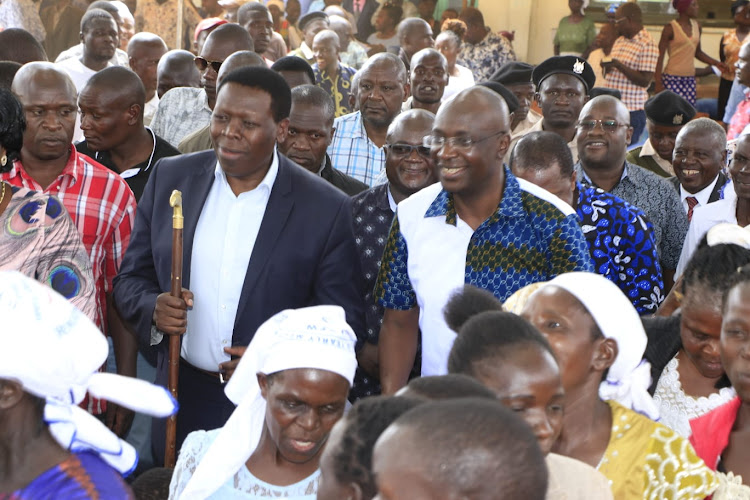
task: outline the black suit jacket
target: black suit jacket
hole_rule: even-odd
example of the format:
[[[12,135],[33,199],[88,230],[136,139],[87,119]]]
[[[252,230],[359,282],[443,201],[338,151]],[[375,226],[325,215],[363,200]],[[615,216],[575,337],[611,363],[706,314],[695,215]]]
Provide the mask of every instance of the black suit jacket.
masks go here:
[[[344,193],[279,154],[279,167],[246,272],[233,331],[232,345],[248,345],[258,327],[266,320],[281,310],[323,304],[341,305],[345,310],[348,322],[360,338],[364,338],[364,309],[360,293],[360,266],[353,235],[350,200]],[[114,282],[115,301],[121,314],[133,327],[142,341],[149,340],[157,295],[170,290],[172,214],[168,199],[174,189],[182,190],[184,219],[183,286],[189,289],[192,251],[197,222],[215,177],[216,156],[213,150],[161,159],[155,166],[138,206],[134,230],[119,273]],[[159,343],[157,382],[166,385],[168,341]]]
[[[380,4],[375,0],[366,0],[362,10],[357,21],[357,31],[356,38],[360,41],[366,43],[367,38],[376,31],[375,30],[371,23],[371,19]],[[341,7],[348,12],[354,13],[353,0],[344,0]]]
[[[720,200],[721,190],[724,186],[727,183],[728,179],[724,173],[719,172],[718,176],[718,180],[715,185],[712,191],[708,200],[708,204]],[[680,192],[680,183],[677,177],[672,177],[668,179],[674,186],[678,193]]]
[[[369,189],[368,185],[332,167],[330,158],[327,153],[324,169],[320,173],[321,177],[348,195],[353,196]]]

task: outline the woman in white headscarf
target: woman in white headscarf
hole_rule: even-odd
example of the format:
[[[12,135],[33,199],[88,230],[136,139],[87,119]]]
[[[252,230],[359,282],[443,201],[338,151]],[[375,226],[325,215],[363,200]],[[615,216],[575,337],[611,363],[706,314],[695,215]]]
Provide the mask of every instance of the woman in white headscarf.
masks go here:
[[[521,314],[546,336],[559,363],[566,400],[562,431],[552,451],[582,461],[596,468],[609,479],[615,498],[703,499],[711,493],[717,486],[716,477],[697,456],[688,441],[670,429],[656,422],[658,410],[647,391],[651,381],[649,364],[642,359],[647,343],[647,338],[636,310],[616,285],[598,274],[575,272],[563,274],[542,286],[527,301]]]
[[[228,398],[238,405],[224,427],[211,431],[197,431],[189,434],[182,447],[170,488],[170,499],[248,499],[268,497],[311,499],[316,497],[319,478],[319,460],[331,429],[343,414],[357,365],[354,347],[357,339],[346,321],[343,309],[338,306],[317,306],[300,309],[282,311],[261,325],[240,361],[225,390]]]
[[[0,421],[0,498],[25,499],[63,498],[68,499],[132,499],[132,493],[122,478],[134,470],[138,459],[134,449],[111,432],[98,420],[77,406],[87,393],[152,416],[165,417],[176,411],[176,404],[167,391],[143,381],[97,371],[107,358],[108,343],[97,327],[67,300],[49,288],[17,272],[1,271],[0,280]]]

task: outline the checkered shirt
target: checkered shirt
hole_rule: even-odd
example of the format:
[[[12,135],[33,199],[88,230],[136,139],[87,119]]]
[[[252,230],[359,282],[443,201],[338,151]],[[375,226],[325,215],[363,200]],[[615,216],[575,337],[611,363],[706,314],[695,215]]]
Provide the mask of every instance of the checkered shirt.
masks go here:
[[[361,113],[358,111],[335,119],[334,123],[335,131],[332,142],[327,150],[334,168],[359,180],[372,187],[378,184],[377,180],[385,165],[385,152],[370,140],[364,127]]]
[[[658,48],[651,36],[644,28],[631,39],[621,36],[616,41],[610,54],[612,58],[637,71],[654,72],[659,54]],[[606,76],[608,87],[620,90],[623,102],[630,111],[644,110],[644,105],[648,97],[647,89],[639,86],[630,81],[623,73],[615,69],[611,69]]]

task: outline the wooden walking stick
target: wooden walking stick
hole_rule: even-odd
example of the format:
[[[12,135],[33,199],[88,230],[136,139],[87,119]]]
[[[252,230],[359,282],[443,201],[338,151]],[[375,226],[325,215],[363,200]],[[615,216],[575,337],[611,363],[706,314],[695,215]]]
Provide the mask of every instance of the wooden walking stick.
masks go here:
[[[182,208],[182,193],[175,189],[170,196],[170,205],[173,209],[173,224],[171,283],[171,296],[181,298],[182,284],[183,250],[183,230],[184,222]],[[180,335],[169,335],[168,381],[168,389],[176,401],[178,396],[178,380],[180,353]],[[175,467],[176,449],[176,414],[168,418],[166,429],[165,467],[170,468]]]

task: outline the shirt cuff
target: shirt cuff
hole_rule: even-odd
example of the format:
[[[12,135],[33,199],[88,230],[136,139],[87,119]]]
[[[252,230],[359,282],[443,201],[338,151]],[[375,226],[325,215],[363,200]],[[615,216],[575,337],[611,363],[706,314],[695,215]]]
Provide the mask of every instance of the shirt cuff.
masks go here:
[[[150,346],[154,346],[160,344],[163,339],[163,335],[165,335],[155,326],[157,325],[152,325],[151,327],[150,338]]]

